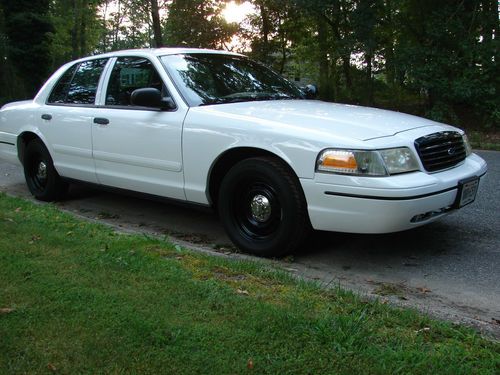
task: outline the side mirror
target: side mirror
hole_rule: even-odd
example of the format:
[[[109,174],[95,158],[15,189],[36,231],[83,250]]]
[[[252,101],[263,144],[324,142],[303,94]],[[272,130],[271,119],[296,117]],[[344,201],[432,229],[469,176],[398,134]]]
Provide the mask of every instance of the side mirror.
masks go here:
[[[310,84],[306,86],[301,88],[304,93],[306,98],[309,99],[315,99],[318,95],[318,90],[317,86],[313,84]]]
[[[162,110],[171,110],[176,108],[175,104],[170,97],[162,98],[161,91],[155,88],[142,88],[132,91],[130,100],[132,105],[137,106],[153,108],[158,108]]]

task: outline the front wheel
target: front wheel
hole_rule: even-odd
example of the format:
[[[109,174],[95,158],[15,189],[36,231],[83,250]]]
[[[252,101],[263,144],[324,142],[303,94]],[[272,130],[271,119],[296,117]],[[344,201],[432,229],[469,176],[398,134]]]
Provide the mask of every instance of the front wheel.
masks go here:
[[[219,193],[218,202],[218,211],[229,238],[243,251],[266,257],[283,255],[291,252],[300,246],[310,226],[307,213],[307,207],[303,193],[297,178],[282,161],[269,157],[258,157],[244,160],[235,165],[223,179]]]
[[[55,169],[49,152],[43,143],[38,140],[32,140],[26,148],[23,165],[25,177],[29,190],[36,199],[44,201],[54,201],[59,199],[64,195],[69,185],[63,181]]]

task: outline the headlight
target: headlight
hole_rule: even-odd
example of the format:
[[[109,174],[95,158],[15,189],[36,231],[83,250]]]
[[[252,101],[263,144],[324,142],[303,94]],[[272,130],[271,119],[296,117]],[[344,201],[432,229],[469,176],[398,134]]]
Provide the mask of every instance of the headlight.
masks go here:
[[[317,162],[317,171],[343,174],[373,176],[385,176],[417,170],[419,169],[418,163],[412,153],[407,147],[400,148],[370,151],[354,150],[343,150],[327,149],[320,153]]]
[[[466,157],[472,154],[472,148],[468,139],[467,135],[465,134],[466,133],[462,134],[462,137],[465,149],[466,155]]]
[[[381,150],[379,151],[385,163],[385,165],[389,174],[397,174],[412,171],[418,170],[419,166],[410,149],[405,147],[403,148],[389,149]]]

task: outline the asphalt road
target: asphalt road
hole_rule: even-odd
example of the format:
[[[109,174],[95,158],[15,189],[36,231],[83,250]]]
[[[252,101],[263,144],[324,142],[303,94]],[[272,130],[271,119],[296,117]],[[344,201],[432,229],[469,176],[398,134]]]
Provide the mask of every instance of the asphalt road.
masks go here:
[[[488,162],[489,170],[474,203],[435,223],[414,230],[388,235],[359,235],[319,232],[314,233],[303,250],[293,256],[273,263],[278,266],[298,275],[315,280],[326,285],[340,285],[368,295],[378,295],[392,303],[414,307],[440,317],[471,324],[500,338],[500,191],[497,186],[500,181],[500,152],[477,151]],[[58,204],[64,209],[86,217],[107,222],[125,229],[149,233],[168,234],[176,239],[193,244],[199,249],[217,249],[220,253],[231,246],[215,214],[170,204],[157,202],[81,187],[73,187],[67,200]],[[13,195],[30,198],[20,166],[0,162],[0,190]]]

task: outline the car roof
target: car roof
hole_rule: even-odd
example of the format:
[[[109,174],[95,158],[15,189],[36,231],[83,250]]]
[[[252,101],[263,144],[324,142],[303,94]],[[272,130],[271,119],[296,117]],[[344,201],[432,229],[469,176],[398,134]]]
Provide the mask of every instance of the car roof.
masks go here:
[[[176,48],[153,48],[133,49],[114,51],[102,54],[88,56],[74,61],[83,61],[91,59],[110,57],[114,57],[136,55],[142,55],[161,56],[177,54],[221,54],[237,56],[244,56],[244,55],[228,51],[220,50],[209,49],[191,48],[184,48],[180,47]]]

